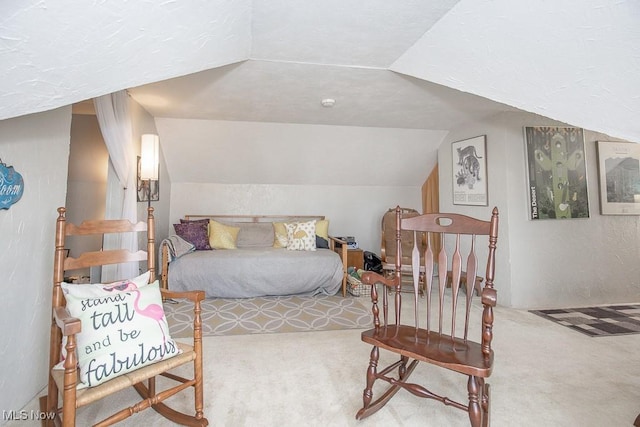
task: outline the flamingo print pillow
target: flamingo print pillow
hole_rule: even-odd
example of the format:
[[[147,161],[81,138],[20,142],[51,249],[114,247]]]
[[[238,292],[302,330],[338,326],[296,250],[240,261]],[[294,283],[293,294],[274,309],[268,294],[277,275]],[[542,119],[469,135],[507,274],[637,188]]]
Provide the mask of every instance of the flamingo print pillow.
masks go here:
[[[285,249],[292,250],[316,251],[316,220],[312,220],[307,222],[289,223],[284,223],[287,231],[287,237],[288,243]]]
[[[81,319],[82,329],[77,336],[77,350],[80,387],[91,387],[158,361],[167,359],[181,353],[176,343],[170,336],[157,280],[150,284],[139,284],[135,280],[106,285],[85,285],[61,284],[67,303],[67,308],[71,316]]]

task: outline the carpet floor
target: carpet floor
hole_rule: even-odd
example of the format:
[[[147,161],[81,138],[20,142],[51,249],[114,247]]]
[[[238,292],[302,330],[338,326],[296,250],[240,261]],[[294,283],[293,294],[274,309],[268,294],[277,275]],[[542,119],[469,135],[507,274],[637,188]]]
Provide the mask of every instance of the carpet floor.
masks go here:
[[[319,295],[317,296],[299,296],[265,297],[241,299],[207,299],[202,304],[202,312],[203,336],[212,336],[296,332],[370,328],[372,324],[371,306],[353,297]],[[175,338],[192,336],[193,312],[193,305],[185,300],[175,303],[167,302],[164,306],[171,334]],[[360,299],[369,301],[368,297]]]
[[[531,312],[545,318],[564,326],[592,337],[599,337],[634,334],[640,333],[640,304],[633,305],[618,305],[563,309],[531,310]]]
[[[334,426],[347,427],[398,426],[469,426],[467,413],[431,400],[423,400],[402,389],[380,412],[358,422],[354,416],[362,404],[362,395],[371,347],[360,340],[361,330],[348,329],[307,333],[251,334],[207,337],[203,339],[205,412],[211,426],[318,427]],[[496,427],[528,427],[551,426],[574,427],[630,426],[640,411],[640,365],[637,361],[640,350],[640,335],[611,336],[594,339],[526,311],[497,306],[495,310],[494,342],[495,368],[491,378],[491,426]],[[414,381],[431,383],[434,392],[463,400],[467,397],[466,378],[441,368],[420,364],[412,376]],[[88,407],[80,408],[76,426],[91,425],[112,411],[122,408],[138,396],[134,390],[126,390]],[[153,411],[145,411],[122,422],[119,427],[157,426],[168,427],[174,425]],[[191,392],[169,398],[178,410],[191,410],[193,403]],[[8,421],[6,427],[40,426],[40,422],[33,419]],[[23,409],[29,413],[38,409],[37,398],[42,391]],[[380,351],[381,363],[395,359],[387,351]],[[482,325],[475,321],[471,333],[478,337]],[[477,317],[481,308],[476,297],[472,310]]]

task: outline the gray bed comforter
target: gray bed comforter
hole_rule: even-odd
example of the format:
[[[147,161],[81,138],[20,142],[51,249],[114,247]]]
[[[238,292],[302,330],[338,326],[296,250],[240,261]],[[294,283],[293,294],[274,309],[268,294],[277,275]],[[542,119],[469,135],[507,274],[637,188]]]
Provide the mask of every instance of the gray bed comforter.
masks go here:
[[[243,248],[232,250],[215,250],[191,252],[172,261],[169,265],[168,279],[169,289],[176,291],[205,290],[207,298],[244,298],[260,296],[334,294],[341,288],[343,269],[341,260],[337,253],[327,249],[319,249],[315,251],[292,251],[280,248]]]

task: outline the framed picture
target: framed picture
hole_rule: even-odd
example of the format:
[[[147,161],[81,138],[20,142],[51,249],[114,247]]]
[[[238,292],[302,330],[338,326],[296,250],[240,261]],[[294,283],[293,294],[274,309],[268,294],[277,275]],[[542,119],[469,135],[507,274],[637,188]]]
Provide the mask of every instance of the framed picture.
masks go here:
[[[487,187],[486,148],[486,135],[476,137],[452,143],[453,205],[467,205],[488,206]]]
[[[159,180],[151,180],[149,181],[140,179],[141,173],[141,157],[137,155],[137,202],[149,202],[149,194],[152,201],[159,201]],[[149,189],[146,187],[150,185]]]
[[[599,174],[600,198],[601,214],[606,215],[640,215],[640,144],[602,141],[597,142]]]
[[[584,133],[582,129],[570,127],[525,127],[525,132],[528,178],[529,211],[531,220],[547,219],[589,218],[589,213],[586,167],[584,147]]]

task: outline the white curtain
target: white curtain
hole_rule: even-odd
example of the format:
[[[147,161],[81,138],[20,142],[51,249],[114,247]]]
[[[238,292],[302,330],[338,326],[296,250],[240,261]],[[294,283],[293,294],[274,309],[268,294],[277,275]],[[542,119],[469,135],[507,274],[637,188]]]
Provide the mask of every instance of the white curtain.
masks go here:
[[[122,192],[115,192],[120,195],[121,200],[112,200],[107,202],[106,219],[128,219],[133,223],[137,223],[137,200],[136,151],[132,138],[132,128],[129,110],[129,99],[126,91],[120,91],[93,99],[99,125],[108,151],[111,164],[119,182]],[[132,278],[139,274],[139,267],[137,263],[126,263],[103,269],[101,278],[103,282]],[[134,232],[121,235],[111,236],[103,241],[104,249],[128,249],[135,253],[138,249],[138,243]]]

